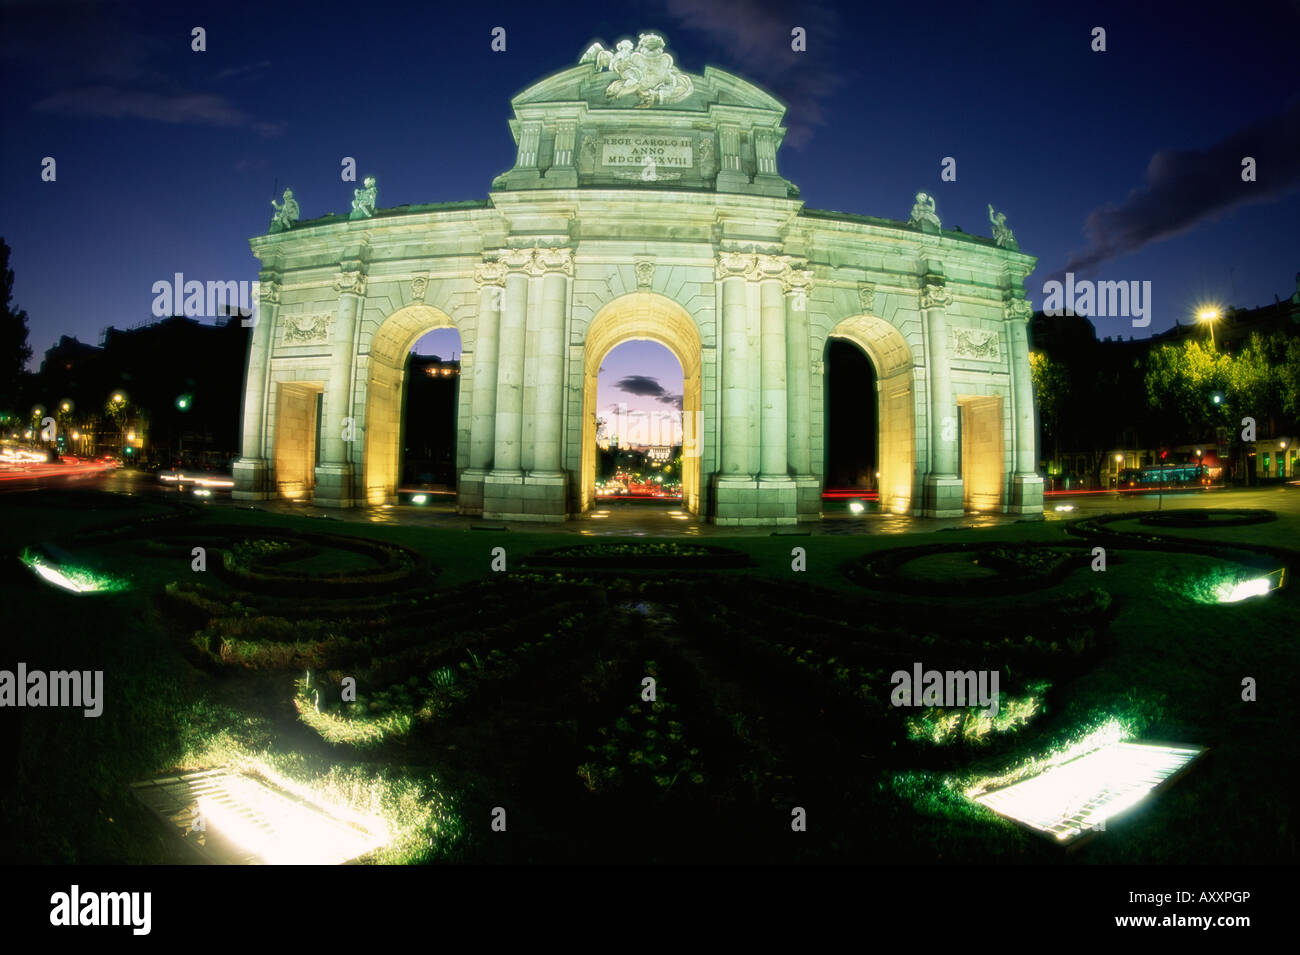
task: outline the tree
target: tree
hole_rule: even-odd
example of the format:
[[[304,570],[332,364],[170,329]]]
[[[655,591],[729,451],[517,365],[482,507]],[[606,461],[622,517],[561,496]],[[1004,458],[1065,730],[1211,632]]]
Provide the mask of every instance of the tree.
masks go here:
[[[1235,450],[1240,450],[1244,463],[1248,449],[1240,440],[1242,418],[1255,418],[1262,435],[1279,429],[1289,430],[1300,413],[1300,340],[1279,331],[1264,335],[1254,332],[1236,355],[1215,349],[1210,343],[1192,339],[1154,349],[1147,358],[1144,378],[1149,405],[1162,417],[1166,434],[1198,441],[1211,437],[1218,428],[1225,428]]]
[[[11,250],[4,239],[0,237],[0,404],[8,405],[14,400],[20,388],[20,383],[26,375],[26,365],[33,353],[28,341],[27,313],[21,309],[15,310],[12,304],[14,273],[9,264]]]
[[[1029,352],[1030,370],[1035,394],[1041,431],[1052,443],[1054,456],[1059,454],[1063,411],[1067,406],[1070,399],[1068,373],[1064,366],[1041,351]]]

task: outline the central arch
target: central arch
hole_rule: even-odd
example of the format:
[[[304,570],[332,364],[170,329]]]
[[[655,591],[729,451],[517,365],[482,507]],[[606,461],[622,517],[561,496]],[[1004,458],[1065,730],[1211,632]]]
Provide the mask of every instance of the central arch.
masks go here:
[[[880,510],[899,514],[912,513],[916,470],[915,437],[914,361],[912,351],[900,331],[886,320],[867,315],[858,315],[841,321],[830,332],[829,338],[850,341],[864,352],[875,368],[877,383],[877,440],[876,461],[880,476],[878,482]]]
[[[684,307],[667,297],[651,292],[637,292],[623,295],[602,307],[589,325],[584,342],[583,416],[580,488],[580,511],[587,511],[595,497],[597,382],[600,364],[613,348],[630,340],[649,340],[663,345],[676,357],[683,371],[683,402],[682,415],[683,449],[682,498],[684,509],[698,516],[700,511],[702,444],[702,344],[696,323]]]
[[[449,315],[434,307],[425,305],[411,305],[392,313],[378,327],[369,345],[364,432],[365,437],[363,471],[365,501],[370,504],[390,503],[395,500],[400,477],[404,378],[411,350],[419,339],[429,332],[444,327],[459,330]],[[460,453],[458,432],[457,458]]]

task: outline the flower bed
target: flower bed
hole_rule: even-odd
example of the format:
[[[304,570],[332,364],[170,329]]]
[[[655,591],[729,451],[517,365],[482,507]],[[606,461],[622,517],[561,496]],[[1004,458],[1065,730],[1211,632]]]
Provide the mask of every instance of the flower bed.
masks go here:
[[[725,548],[669,541],[639,541],[635,542],[607,542],[573,545],[541,551],[526,556],[523,561],[524,566],[549,567],[597,568],[612,570],[641,569],[690,570],[711,570],[749,567],[752,563],[746,554]]]

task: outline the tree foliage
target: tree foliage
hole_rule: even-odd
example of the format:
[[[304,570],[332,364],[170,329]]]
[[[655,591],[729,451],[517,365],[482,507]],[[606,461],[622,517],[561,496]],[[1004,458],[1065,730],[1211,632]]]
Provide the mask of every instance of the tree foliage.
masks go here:
[[[32,349],[28,342],[27,313],[23,310],[14,308],[12,302],[13,296],[14,272],[9,266],[11,250],[4,240],[0,237],[0,402],[9,402],[15,397],[21,380],[26,373],[26,364],[32,355]]]
[[[1266,335],[1253,333],[1236,355],[1221,351],[1204,341],[1193,338],[1155,348],[1147,358],[1144,375],[1148,402],[1168,427],[1192,439],[1209,435],[1216,426],[1234,426],[1246,415],[1260,422],[1271,420],[1282,426],[1300,416],[1300,339],[1276,332]]]

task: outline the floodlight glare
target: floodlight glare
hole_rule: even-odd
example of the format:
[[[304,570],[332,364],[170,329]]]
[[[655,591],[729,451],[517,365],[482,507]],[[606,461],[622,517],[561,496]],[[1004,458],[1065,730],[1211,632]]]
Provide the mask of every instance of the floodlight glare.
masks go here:
[[[1264,576],[1221,584],[1218,589],[1218,603],[1234,603],[1258,596],[1263,596],[1275,589],[1281,588],[1285,581],[1285,567]]]
[[[381,818],[361,815],[284,789],[258,777],[219,769],[133,785],[137,795],[147,806],[185,831],[197,824],[206,838],[199,847],[212,860],[274,864],[342,864],[388,844],[393,837]]]
[[[857,514],[864,512],[864,505],[859,501],[854,500],[849,503],[849,508],[852,513]]]
[[[22,562],[48,583],[76,594],[111,592],[127,589],[126,583],[106,575],[96,574],[87,570],[75,568],[64,568],[47,561],[40,555],[28,550],[21,555]]]
[[[411,500],[413,504],[422,505],[428,502],[427,494],[417,494],[412,496]]]
[[[1200,746],[1113,742],[1019,783],[975,797],[975,801],[1004,816],[1064,843],[1072,841],[1088,831],[1101,828],[1105,821],[1131,808],[1186,767],[1205,750]]]

